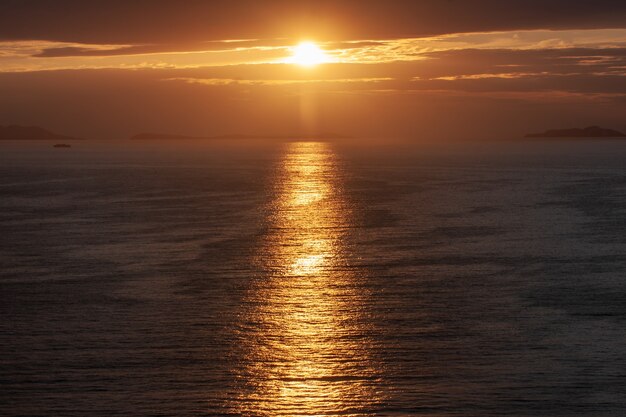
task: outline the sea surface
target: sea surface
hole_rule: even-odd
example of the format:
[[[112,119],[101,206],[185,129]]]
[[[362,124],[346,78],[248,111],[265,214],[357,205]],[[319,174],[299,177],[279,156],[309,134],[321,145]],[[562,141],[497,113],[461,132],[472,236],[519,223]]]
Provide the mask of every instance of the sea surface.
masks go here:
[[[626,141],[574,141],[448,143],[435,145],[335,144],[327,142],[273,143],[82,141],[67,149],[53,148],[49,142],[0,142],[0,415],[13,416],[451,416],[626,416]]]

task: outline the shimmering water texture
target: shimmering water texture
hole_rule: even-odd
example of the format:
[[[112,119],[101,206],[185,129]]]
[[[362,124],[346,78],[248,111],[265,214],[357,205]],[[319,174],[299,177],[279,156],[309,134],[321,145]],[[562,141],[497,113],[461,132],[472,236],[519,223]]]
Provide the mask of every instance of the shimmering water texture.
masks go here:
[[[82,142],[62,151],[40,143],[3,143],[0,164],[0,416],[110,416],[121,415],[188,416],[483,416],[618,417],[626,414],[626,143],[621,141],[572,142],[515,142],[372,147],[310,142],[277,143],[174,143]]]
[[[290,145],[276,173],[273,192],[275,197],[270,206],[269,230],[262,240],[253,262],[262,273],[253,282],[245,300],[246,308],[242,314],[242,345],[248,345],[240,376],[246,387],[233,408],[238,412],[265,415],[311,415],[348,414],[371,408],[371,403],[377,402],[377,365],[371,356],[369,326],[365,319],[364,302],[371,294],[361,283],[363,272],[351,266],[347,258],[346,235],[354,225],[350,205],[343,189],[345,178],[336,156],[327,143],[295,143]]]

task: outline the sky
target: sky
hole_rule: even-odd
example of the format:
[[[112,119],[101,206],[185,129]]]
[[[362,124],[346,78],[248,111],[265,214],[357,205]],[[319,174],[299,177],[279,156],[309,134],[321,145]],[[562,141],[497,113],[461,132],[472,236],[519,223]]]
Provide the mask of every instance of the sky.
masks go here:
[[[204,136],[236,134],[263,135],[297,135],[329,133],[366,138],[398,137],[412,140],[479,139],[506,139],[552,128],[581,127],[593,125],[626,130],[626,1],[494,0],[355,1],[351,0],[185,1],[59,1],[3,0],[0,4],[0,124],[38,125],[63,134],[96,139],[121,139],[143,132]],[[311,41],[323,51],[325,62],[310,66],[299,65],[292,59],[298,43]]]

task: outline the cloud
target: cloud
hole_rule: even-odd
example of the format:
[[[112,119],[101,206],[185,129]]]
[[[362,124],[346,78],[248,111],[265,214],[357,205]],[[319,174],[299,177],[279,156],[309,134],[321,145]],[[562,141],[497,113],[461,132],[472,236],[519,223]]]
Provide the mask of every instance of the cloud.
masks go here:
[[[470,0],[411,0],[387,2],[376,0],[273,0],[263,1],[249,0],[213,1],[189,0],[184,2],[159,0],[95,0],[87,2],[82,0],[3,0],[0,4],[0,40],[43,40],[98,44],[163,44],[246,38],[250,39],[312,36],[321,40],[338,39],[384,39],[422,37],[454,33],[540,29],[626,28],[626,3],[620,0],[597,0],[590,2],[563,0]]]
[[[0,42],[0,71],[51,70],[79,68],[85,69],[114,68],[175,67],[182,68],[284,62],[297,40],[293,39],[263,39],[247,40],[243,39],[193,43],[136,45],[87,44],[44,41],[19,41]],[[319,42],[332,62],[349,63],[388,63],[398,61],[423,61],[431,59],[435,53],[469,50],[486,50],[537,51],[538,56],[544,51],[563,49],[593,49],[597,51],[588,59],[581,55],[581,61],[593,64],[592,57],[605,56],[610,60],[611,51],[626,48],[626,29],[548,31],[544,30],[479,33],[462,33],[423,38]],[[515,61],[503,64],[514,65]]]
[[[98,57],[132,55],[175,54],[179,53],[210,52],[227,52],[247,50],[271,50],[277,47],[282,48],[288,47],[284,40],[257,40],[240,39],[242,40],[225,40],[189,43],[168,44],[112,45],[102,45],[80,44],[77,46],[60,46],[42,47],[40,51],[32,55],[33,57],[44,58],[71,57]],[[64,45],[64,43],[56,43],[53,45]]]
[[[302,99],[314,103],[319,131],[336,132],[355,136],[465,137],[509,137],[553,126],[600,124],[618,129],[625,129],[623,118],[626,106],[623,78],[594,75],[521,77],[512,79],[431,80],[427,77],[414,81],[409,75],[419,73],[420,62],[387,64],[336,64],[315,77],[315,81],[335,78],[335,82],[279,84],[267,80],[307,80],[296,69],[281,65],[241,66],[222,68],[48,71],[0,74],[3,93],[0,97],[0,124],[39,125],[79,137],[118,139],[143,131],[171,132],[193,136],[210,136],[233,133],[254,134],[285,134],[300,131]],[[223,79],[226,85],[199,84],[185,80],[163,81],[171,78]],[[378,78],[378,73],[394,74],[391,80],[340,82],[345,79]],[[478,53],[496,54],[500,51],[474,51]],[[459,68],[458,73],[471,72],[466,68]],[[262,80],[258,84],[241,80]]]
[[[3,0],[0,7],[0,123],[39,124],[77,136],[118,137],[142,131],[171,131],[189,135],[206,136],[233,133],[274,133],[298,131],[303,96],[316,103],[321,130],[360,135],[426,132],[449,135],[481,132],[481,120],[491,120],[493,132],[506,132],[516,126],[540,131],[545,125],[528,125],[572,121],[622,128],[626,91],[626,4],[622,1],[579,2],[548,0],[503,1],[490,0],[356,1],[304,0],[232,1],[74,1]],[[282,63],[289,54],[291,46],[303,39],[317,40],[334,62],[307,69]]]
[[[384,40],[347,49],[329,50],[329,55],[334,56],[339,62],[385,62],[401,60],[416,60],[426,58],[428,54],[435,52],[472,49],[477,50],[503,49],[510,50],[543,50],[590,47],[599,49],[618,48],[626,48],[626,29],[599,29],[595,30],[572,30],[554,31],[542,30],[478,33],[462,33],[423,38]]]
[[[355,78],[311,79],[243,79],[221,78],[205,78],[183,77],[166,78],[164,81],[181,81],[192,84],[197,84],[213,86],[230,86],[234,85],[265,86],[269,86],[307,84],[314,84],[318,86],[322,84],[367,83],[377,83],[385,81],[391,81],[394,79],[389,77],[369,78]]]

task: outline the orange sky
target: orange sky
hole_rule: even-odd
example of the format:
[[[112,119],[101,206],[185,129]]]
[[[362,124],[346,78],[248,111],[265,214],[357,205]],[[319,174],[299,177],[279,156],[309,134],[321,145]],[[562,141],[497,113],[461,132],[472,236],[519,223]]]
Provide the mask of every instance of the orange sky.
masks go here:
[[[328,132],[365,137],[397,136],[417,139],[511,137],[546,128],[597,124],[626,129],[626,7],[619,2],[599,1],[581,6],[561,1],[511,2],[506,9],[494,1],[457,2],[293,1],[245,2],[137,2],[130,6],[122,2],[96,2],[90,5],[69,1],[51,5],[46,2],[8,0],[0,9],[0,124],[40,125],[66,134],[97,138],[122,138],[145,131],[207,136],[236,133],[275,135]],[[295,45],[304,40],[314,41],[325,53],[328,63],[310,67],[296,65],[290,60]]]

